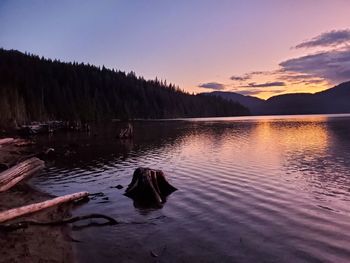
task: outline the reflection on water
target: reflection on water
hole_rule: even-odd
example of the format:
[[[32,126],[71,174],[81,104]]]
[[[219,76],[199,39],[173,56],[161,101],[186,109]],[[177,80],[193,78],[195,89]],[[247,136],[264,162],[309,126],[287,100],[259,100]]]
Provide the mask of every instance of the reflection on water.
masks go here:
[[[58,147],[74,143],[67,155],[51,163],[42,175],[32,181],[36,186],[53,194],[63,194],[83,190],[94,192],[103,192],[106,196],[94,200],[76,210],[76,214],[96,212],[111,215],[124,222],[144,222],[148,224],[127,224],[74,231],[74,237],[84,242],[77,244],[78,257],[83,262],[242,262],[350,262],[350,116],[308,116],[199,119],[156,122],[135,122],[135,139],[131,141],[119,141],[115,139],[115,127],[100,127],[98,136],[70,134],[57,135],[51,138],[41,138],[43,144]],[[112,187],[120,184],[127,187],[134,169],[140,166],[145,166],[164,170],[171,183],[180,190],[172,194],[162,209],[139,209],[134,207],[132,201],[123,195],[123,191]],[[152,254],[159,255],[155,259]]]

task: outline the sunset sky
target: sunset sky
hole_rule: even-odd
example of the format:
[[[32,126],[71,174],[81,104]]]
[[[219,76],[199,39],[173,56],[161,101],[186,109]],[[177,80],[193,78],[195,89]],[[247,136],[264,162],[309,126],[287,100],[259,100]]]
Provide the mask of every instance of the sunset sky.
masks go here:
[[[350,79],[350,0],[249,0],[243,1],[165,0],[75,1],[1,1],[0,3],[0,47],[25,51],[49,58],[57,58],[63,61],[77,61],[119,69],[125,71],[133,71],[146,78],[159,78],[174,83],[184,90],[195,93],[216,90],[231,91],[266,98],[279,94],[295,92],[316,92]]]

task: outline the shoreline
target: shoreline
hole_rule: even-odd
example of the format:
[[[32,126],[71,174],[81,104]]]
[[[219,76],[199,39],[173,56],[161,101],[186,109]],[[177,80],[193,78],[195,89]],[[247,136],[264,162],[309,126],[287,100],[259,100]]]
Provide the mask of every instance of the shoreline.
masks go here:
[[[25,229],[6,233],[0,231],[0,242],[1,252],[0,263],[4,262],[51,262],[55,263],[62,262],[68,263],[75,262],[73,250],[72,239],[70,236],[70,226],[31,226]],[[52,198],[49,194],[44,193],[24,182],[19,184],[8,191],[0,193],[0,211],[4,211],[13,208],[42,201]],[[62,219],[70,214],[71,205],[65,204],[41,211],[28,216],[24,216],[18,219],[10,221],[11,223],[29,219],[41,221],[50,221]],[[12,160],[18,160],[25,157],[25,153],[32,151],[27,147],[18,147],[11,145],[0,146],[0,163],[14,162]]]

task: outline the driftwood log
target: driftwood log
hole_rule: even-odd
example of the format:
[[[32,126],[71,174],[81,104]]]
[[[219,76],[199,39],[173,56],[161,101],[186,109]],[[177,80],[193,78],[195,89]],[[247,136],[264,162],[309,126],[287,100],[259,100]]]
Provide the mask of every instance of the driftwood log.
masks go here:
[[[39,171],[45,167],[45,165],[43,161],[37,158],[31,158],[18,164],[12,167],[11,168],[0,173],[0,192],[2,192],[6,191],[14,186],[21,181],[32,176],[34,174]]]
[[[162,204],[166,202],[166,197],[177,189],[170,184],[167,180],[164,174],[161,170],[155,170],[148,168],[137,168],[135,171],[131,182],[126,190],[125,195],[133,199],[135,203],[133,203],[137,206],[143,207],[162,206]]]
[[[49,200],[24,206],[17,208],[11,209],[6,211],[0,212],[0,223],[3,223],[10,220],[26,215],[46,209],[57,205],[82,199],[86,198],[90,195],[89,194],[88,192],[80,192],[76,193],[59,197]]]
[[[5,138],[1,139],[0,140],[0,147],[9,145],[13,145],[19,147],[31,145],[35,144],[34,143],[34,142],[29,140],[23,139]]]
[[[13,143],[16,147],[23,147],[33,145],[36,143],[30,140],[24,139],[15,139]]]
[[[4,139],[0,139],[0,146],[8,144],[13,142],[16,140],[13,138],[2,138]]]

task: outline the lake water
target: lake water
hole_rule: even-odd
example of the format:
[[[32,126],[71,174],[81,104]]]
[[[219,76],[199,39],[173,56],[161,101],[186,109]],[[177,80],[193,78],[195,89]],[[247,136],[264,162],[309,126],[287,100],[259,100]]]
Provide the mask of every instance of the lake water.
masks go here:
[[[71,144],[70,152],[55,161],[48,163],[46,170],[31,181],[36,187],[50,193],[58,195],[87,190],[92,193],[103,192],[105,196],[100,196],[74,210],[74,214],[101,213],[112,216],[125,223],[113,226],[78,228],[74,230],[72,236],[82,242],[74,243],[80,262],[350,262],[350,115],[291,116],[193,119],[185,120],[138,122],[134,123],[135,139],[122,142],[115,138],[116,127],[99,127],[98,136],[76,133],[56,135],[52,137],[40,137],[40,143],[54,147]],[[132,200],[122,194],[131,180],[133,172],[139,165],[163,170],[172,184],[180,190],[170,195],[162,209],[144,209],[135,207]],[[119,184],[123,185],[125,189],[110,188]],[[143,224],[128,224],[134,222]]]

